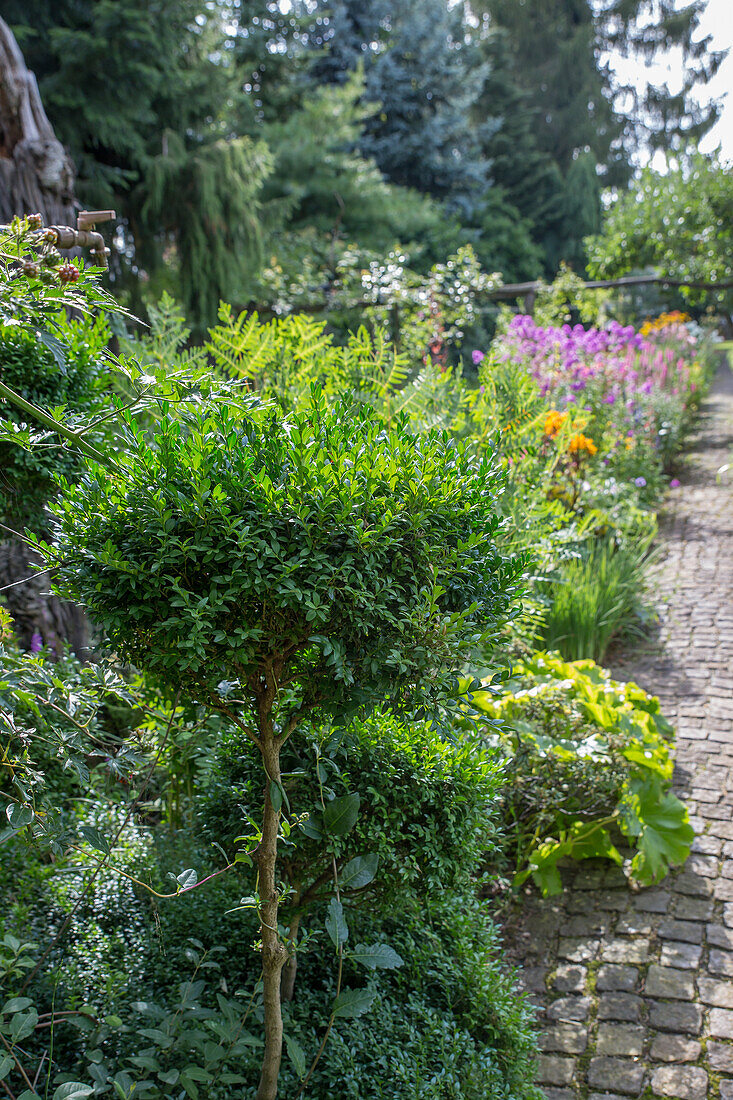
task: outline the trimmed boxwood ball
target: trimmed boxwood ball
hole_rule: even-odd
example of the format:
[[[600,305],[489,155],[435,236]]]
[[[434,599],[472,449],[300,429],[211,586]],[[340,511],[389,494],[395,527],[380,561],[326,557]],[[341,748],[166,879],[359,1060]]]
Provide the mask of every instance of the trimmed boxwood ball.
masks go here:
[[[246,695],[267,662],[283,661],[276,710],[285,714],[309,704],[332,710],[348,701],[439,691],[471,646],[488,640],[516,594],[522,562],[503,559],[495,547],[497,498],[503,477],[489,458],[476,458],[446,433],[411,434],[403,422],[390,429],[368,408],[342,404],[330,411],[317,395],[309,412],[288,419],[254,408],[245,419],[224,405],[193,421],[164,416],[153,446],[140,433],[130,438],[130,454],[121,472],[98,469],[69,488],[57,514],[58,586],[63,593],[84,602],[120,656],[205,702]]]
[[[266,776],[261,833],[255,853],[260,921],[265,1041],[257,1100],[276,1098],[282,1049],[281,973],[295,950],[297,929],[283,939],[278,929],[280,899],[277,860],[283,796],[280,756],[287,739],[302,725],[386,702],[392,707],[420,704],[426,716],[457,689],[458,673],[491,642],[516,593],[524,562],[504,558],[495,546],[497,497],[504,485],[497,465],[444,433],[412,434],[405,418],[388,427],[371,408],[343,401],[331,407],[316,387],[307,408],[289,416],[257,403],[210,403],[199,412],[173,417],[165,406],[152,444],[131,422],[125,457],[113,470],[98,468],[68,490],[57,508],[58,584],[61,593],[85,604],[120,657],[234,721],[259,751]]]

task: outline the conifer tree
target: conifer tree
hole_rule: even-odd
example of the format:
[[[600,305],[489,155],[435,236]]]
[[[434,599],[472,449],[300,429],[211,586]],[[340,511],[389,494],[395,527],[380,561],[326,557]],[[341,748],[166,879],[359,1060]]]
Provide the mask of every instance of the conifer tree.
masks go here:
[[[320,43],[327,45],[328,53],[317,61],[313,69],[314,79],[342,82],[348,66],[363,61],[366,84],[366,99],[377,107],[366,121],[360,148],[364,155],[373,159],[389,181],[433,196],[464,216],[469,215],[485,192],[489,170],[481,151],[480,130],[471,114],[487,72],[474,46],[467,38],[461,4],[451,8],[444,0],[368,0],[340,0],[326,5],[328,24]]]
[[[65,0],[8,0],[9,18],[39,80],[43,99],[58,135],[77,161],[79,198],[90,205],[113,206],[121,217],[122,247],[113,252],[112,273],[119,289],[127,285],[133,289],[132,307],[140,309],[138,273],[142,270],[152,277],[163,267],[163,253],[175,255],[182,295],[191,319],[200,324],[213,320],[219,297],[241,297],[242,285],[261,248],[262,228],[258,218],[257,192],[268,169],[267,151],[242,135],[235,122],[245,96],[231,54],[231,6],[223,1],[203,7],[197,0]]]

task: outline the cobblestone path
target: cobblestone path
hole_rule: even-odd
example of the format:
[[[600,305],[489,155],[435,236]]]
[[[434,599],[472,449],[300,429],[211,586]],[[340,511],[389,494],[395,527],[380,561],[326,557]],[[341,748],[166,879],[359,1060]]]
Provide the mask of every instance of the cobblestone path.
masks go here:
[[[523,980],[541,1009],[539,1079],[549,1100],[615,1100],[660,1097],[682,1100],[733,1100],[733,477],[721,482],[715,474],[733,455],[733,375],[725,365],[704,408],[680,488],[672,492],[662,529],[666,555],[658,573],[661,635],[655,648],[628,656],[612,670],[620,679],[633,679],[660,697],[664,713],[677,727],[675,790],[687,801],[697,836],[687,865],[658,886],[634,893],[627,887],[621,870],[612,865],[582,864],[568,875],[565,894],[551,900],[530,896],[509,936],[512,954],[523,965]]]

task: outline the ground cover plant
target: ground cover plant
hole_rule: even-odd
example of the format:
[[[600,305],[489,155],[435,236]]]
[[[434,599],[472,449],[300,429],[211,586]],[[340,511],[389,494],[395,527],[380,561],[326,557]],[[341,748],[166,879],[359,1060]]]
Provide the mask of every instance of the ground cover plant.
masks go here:
[[[501,817],[505,824],[516,886],[531,876],[546,895],[563,889],[558,864],[564,859],[607,858],[620,865],[625,862],[620,848],[632,849],[627,873],[640,884],[651,885],[686,860],[694,835],[685,805],[671,792],[673,729],[661,714],[658,700],[632,683],[619,683],[591,660],[567,662],[552,654],[538,653],[516,665],[499,692],[472,691],[470,707],[490,722],[483,736],[506,756],[508,778]]]

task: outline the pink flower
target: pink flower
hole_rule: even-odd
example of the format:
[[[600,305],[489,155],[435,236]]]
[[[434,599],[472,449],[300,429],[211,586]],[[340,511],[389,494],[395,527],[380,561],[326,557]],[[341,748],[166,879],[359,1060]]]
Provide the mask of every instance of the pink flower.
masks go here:
[[[479,365],[485,357],[484,353],[477,349],[472,352],[472,361],[475,366]]]
[[[681,482],[677,478],[673,478],[670,482],[670,488],[676,488],[680,486]]]

